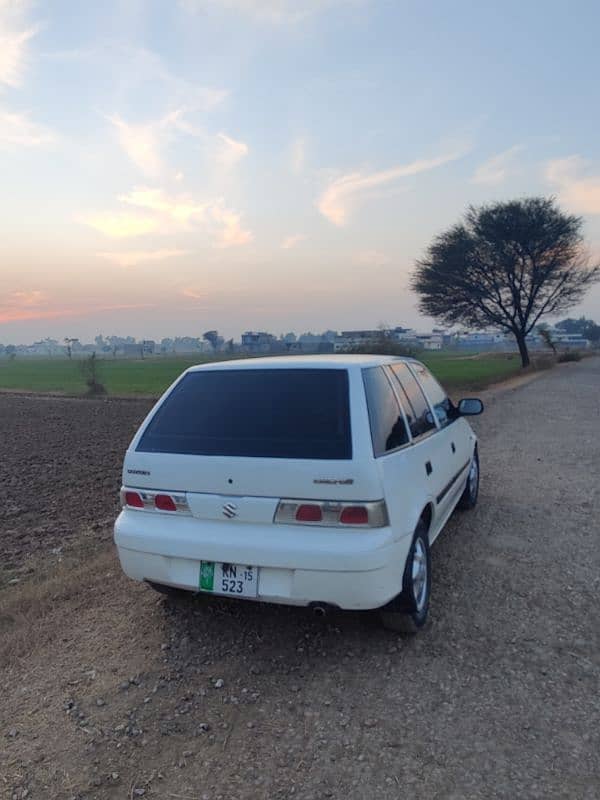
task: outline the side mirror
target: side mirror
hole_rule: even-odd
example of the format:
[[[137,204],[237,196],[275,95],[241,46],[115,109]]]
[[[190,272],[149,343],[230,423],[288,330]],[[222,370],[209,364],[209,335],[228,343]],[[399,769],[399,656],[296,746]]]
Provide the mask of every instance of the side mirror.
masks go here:
[[[484,406],[481,400],[476,398],[466,398],[460,400],[458,406],[458,411],[460,415],[465,416],[478,415],[482,413],[484,409]]]

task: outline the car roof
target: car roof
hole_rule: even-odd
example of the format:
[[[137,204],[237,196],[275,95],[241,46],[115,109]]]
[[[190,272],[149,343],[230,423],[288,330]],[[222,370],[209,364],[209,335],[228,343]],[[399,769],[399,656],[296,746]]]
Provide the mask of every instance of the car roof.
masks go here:
[[[319,354],[315,355],[297,355],[258,357],[210,362],[190,367],[187,371],[191,372],[209,369],[258,369],[265,368],[269,369],[310,368],[330,369],[335,368],[362,368],[400,362],[415,362],[413,358],[381,355],[343,354]]]

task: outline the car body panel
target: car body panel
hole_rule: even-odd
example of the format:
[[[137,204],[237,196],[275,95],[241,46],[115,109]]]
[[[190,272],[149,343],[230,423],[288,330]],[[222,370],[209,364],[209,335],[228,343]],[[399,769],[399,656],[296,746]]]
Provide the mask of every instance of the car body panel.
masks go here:
[[[374,366],[384,366],[401,359],[366,356],[325,356],[256,359],[203,365],[190,370],[289,368],[347,369],[351,419],[352,459],[335,460],[225,457],[136,451],[145,427],[178,381],[164,394],[135,435],[127,451],[123,469],[123,483],[127,488],[182,493],[191,513],[186,515],[124,508],[115,523],[115,539],[124,571],[132,577],[196,591],[201,561],[252,565],[259,568],[258,600],[293,604],[328,603],[344,608],[364,609],[381,607],[399,593],[406,560],[416,525],[426,510],[430,521],[430,541],[435,539],[452,512],[465,487],[476,438],[466,419],[459,417],[442,428],[428,397],[436,428],[432,432],[380,457],[374,456],[362,370]],[[280,499],[362,502],[386,500],[389,522],[385,527],[358,529],[274,522]]]

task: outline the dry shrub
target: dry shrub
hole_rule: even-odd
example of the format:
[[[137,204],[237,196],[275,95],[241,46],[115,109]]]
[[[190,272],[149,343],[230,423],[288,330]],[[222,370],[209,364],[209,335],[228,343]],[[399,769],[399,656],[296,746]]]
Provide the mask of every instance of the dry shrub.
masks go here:
[[[582,354],[578,351],[567,350],[559,355],[557,359],[559,363],[572,362],[576,362],[582,360]]]

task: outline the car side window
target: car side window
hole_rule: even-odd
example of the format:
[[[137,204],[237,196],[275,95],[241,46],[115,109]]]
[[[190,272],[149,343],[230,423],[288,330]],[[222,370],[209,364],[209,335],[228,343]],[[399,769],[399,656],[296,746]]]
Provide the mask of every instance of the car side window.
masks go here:
[[[391,365],[391,371],[398,381],[406,400],[405,411],[412,436],[416,438],[436,429],[436,424],[425,396],[415,377],[404,362]]]
[[[409,365],[410,369],[416,377],[428,398],[433,408],[441,427],[445,426],[456,419],[455,409],[451,401],[446,394],[443,389],[431,373],[424,365],[412,361]]]
[[[408,443],[409,437],[397,398],[385,373],[381,367],[363,369],[363,377],[369,414],[371,432],[374,454],[377,457]]]

